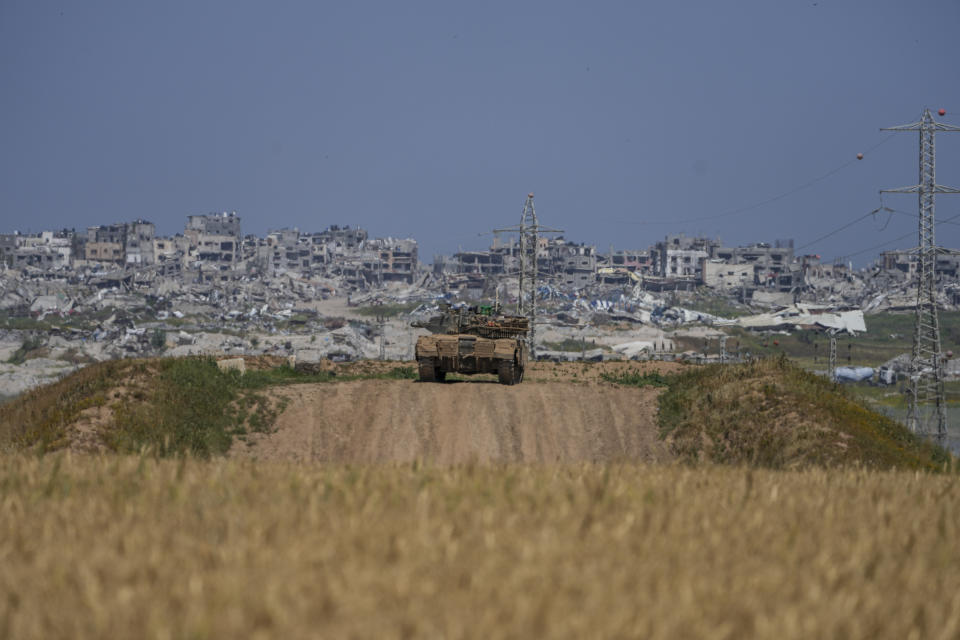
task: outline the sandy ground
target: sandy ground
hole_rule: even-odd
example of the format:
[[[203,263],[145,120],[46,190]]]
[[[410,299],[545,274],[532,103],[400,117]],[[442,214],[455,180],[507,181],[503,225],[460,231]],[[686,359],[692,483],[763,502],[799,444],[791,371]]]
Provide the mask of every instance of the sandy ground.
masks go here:
[[[655,419],[657,390],[626,388],[590,383],[526,383],[509,387],[484,379],[436,384],[407,381],[372,380],[287,387],[276,391],[288,399],[287,407],[278,418],[273,432],[236,442],[229,455],[261,459],[353,463],[399,463],[420,460],[443,465],[476,462],[660,461],[671,458],[665,446],[658,439]]]

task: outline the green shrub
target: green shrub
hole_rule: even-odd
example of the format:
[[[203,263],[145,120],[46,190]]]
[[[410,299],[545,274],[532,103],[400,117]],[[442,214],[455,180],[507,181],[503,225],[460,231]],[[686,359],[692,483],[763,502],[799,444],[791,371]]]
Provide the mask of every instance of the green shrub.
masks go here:
[[[7,362],[11,364],[19,365],[22,364],[44,347],[44,342],[42,338],[38,336],[27,336],[23,341],[21,345],[10,357]]]
[[[625,386],[648,387],[666,387],[669,383],[669,378],[657,372],[646,372],[642,373],[635,371],[630,371],[616,374],[602,373],[601,377],[604,381]]]
[[[160,350],[164,348],[166,344],[166,332],[159,328],[157,328],[151,333],[150,340],[150,346],[156,350]]]
[[[223,453],[229,448],[232,440],[228,430],[234,426],[233,417],[228,409],[237,396],[237,380],[240,374],[221,372],[212,358],[168,359],[160,363],[161,370],[154,381],[152,397],[145,403],[124,402],[115,412],[116,427],[108,435],[108,446],[120,452],[136,452],[146,449],[159,456],[189,453],[202,457]]]

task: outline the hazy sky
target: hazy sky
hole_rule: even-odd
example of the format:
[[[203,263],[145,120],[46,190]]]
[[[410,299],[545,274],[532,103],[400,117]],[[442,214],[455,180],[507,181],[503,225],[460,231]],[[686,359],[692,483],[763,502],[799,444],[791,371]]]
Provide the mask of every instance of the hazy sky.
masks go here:
[[[89,226],[142,217],[155,222],[161,234],[181,232],[187,215],[236,209],[247,233],[288,226],[310,231],[345,223],[365,226],[374,236],[415,236],[423,257],[489,245],[491,228],[518,223],[526,193],[533,190],[541,223],[567,230],[566,237],[608,248],[643,248],[669,233],[708,234],[733,245],[792,237],[799,247],[881,205],[878,190],[917,183],[917,133],[883,134],[878,128],[916,121],[924,107],[948,110],[942,121],[960,125],[960,1],[510,2],[60,2],[1,0],[0,10],[0,231]],[[859,265],[880,251],[859,252],[916,230],[916,219],[904,214],[878,215],[803,250],[829,258],[852,255]],[[938,183],[960,187],[960,133],[937,136]],[[960,217],[937,228],[940,244],[960,247]],[[938,197],[938,218],[960,215],[960,195]],[[916,196],[887,195],[885,204],[915,215]],[[906,248],[916,243],[914,236],[888,246]]]

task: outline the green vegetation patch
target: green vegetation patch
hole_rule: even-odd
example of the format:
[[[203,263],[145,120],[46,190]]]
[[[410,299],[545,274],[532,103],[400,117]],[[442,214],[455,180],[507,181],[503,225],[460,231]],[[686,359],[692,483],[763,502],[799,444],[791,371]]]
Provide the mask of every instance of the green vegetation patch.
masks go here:
[[[915,319],[912,313],[898,312],[884,312],[865,316],[867,331],[856,336],[840,335],[837,339],[837,356],[839,365],[867,366],[876,367],[897,356],[911,352]],[[754,332],[738,328],[728,329],[731,338],[727,343],[728,352],[740,350],[758,356],[775,356],[783,354],[789,357],[805,368],[816,369],[827,369],[829,356],[829,336],[816,330],[794,331],[789,334]],[[960,312],[939,310],[939,316],[943,349],[960,353]],[[677,342],[679,350],[693,349],[719,353],[719,342],[715,339],[708,340],[678,337]]]
[[[361,371],[340,375],[332,371],[304,371],[285,366],[245,372],[221,371],[211,356],[146,360],[111,361],[88,366],[52,385],[36,389],[0,406],[0,447],[32,448],[42,452],[69,447],[68,429],[80,419],[83,412],[94,407],[109,410],[109,422],[98,429],[105,445],[111,450],[126,453],[147,452],[161,457],[187,454],[205,457],[226,453],[235,437],[244,438],[251,432],[268,432],[284,406],[283,401],[264,393],[266,389],[281,385],[371,379],[414,379],[418,376],[410,365],[383,370]]]
[[[650,372],[627,371],[615,374],[602,373],[601,377],[604,381],[624,386],[647,387],[667,387],[670,381],[669,377],[654,371]]]
[[[6,329],[26,331],[39,331],[44,332],[64,328],[84,330],[93,328],[113,314],[115,310],[107,309],[93,311],[75,312],[65,316],[50,315],[40,319],[27,312],[18,313],[7,310],[0,312],[0,326]]]
[[[604,345],[597,345],[595,340],[592,340],[584,342],[575,338],[567,338],[561,341],[545,341],[541,344],[545,349],[563,352],[580,352],[583,350],[592,350],[597,348],[601,348],[605,351],[612,351],[611,347]]]
[[[130,360],[99,363],[79,370],[66,378],[50,385],[31,390],[0,406],[0,448],[12,447],[19,448],[35,447],[42,451],[57,449],[67,445],[66,427],[75,421],[84,410],[106,405],[108,391],[117,385],[118,381],[124,379],[140,361]]]
[[[394,317],[399,315],[408,313],[420,306],[421,302],[409,302],[411,303],[374,305],[359,307],[353,310],[355,313],[362,316],[374,317],[378,316],[389,317]]]
[[[250,420],[249,413],[259,414],[270,410],[264,403],[243,393],[240,373],[221,372],[212,358],[186,358],[157,361],[159,371],[152,379],[152,392],[142,401],[136,398],[125,399],[115,408],[114,427],[106,433],[106,443],[111,449],[121,452],[135,452],[145,450],[160,456],[188,453],[203,457],[227,452],[231,444],[234,432],[246,431],[244,423]]]
[[[674,294],[668,297],[668,302],[672,305],[725,318],[732,318],[754,314],[750,307],[731,300],[729,296],[717,293],[705,287],[701,287],[694,294]]]
[[[843,387],[803,370],[782,357],[759,360],[739,365],[716,365],[694,368],[669,378],[669,384],[659,400],[659,420],[662,433],[680,459],[776,468],[855,465],[879,469],[899,468],[938,471],[951,462],[950,453],[918,438],[897,422],[868,409]]]
[[[28,336],[24,340],[19,348],[11,355],[7,361],[10,364],[18,365],[22,364],[28,360],[48,355],[49,351],[45,346],[44,340],[37,336]]]
[[[331,371],[308,372],[284,366],[261,370],[250,370],[243,374],[235,371],[220,371],[214,358],[180,358],[157,360],[160,370],[152,382],[154,390],[144,403],[128,399],[117,408],[114,428],[109,431],[107,442],[111,449],[122,452],[134,452],[146,449],[158,456],[190,454],[202,457],[226,453],[236,437],[245,438],[249,432],[269,432],[277,416],[285,408],[283,403],[261,393],[268,388],[287,384],[320,383],[366,378],[412,379],[415,375],[411,366],[374,374],[341,376]]]

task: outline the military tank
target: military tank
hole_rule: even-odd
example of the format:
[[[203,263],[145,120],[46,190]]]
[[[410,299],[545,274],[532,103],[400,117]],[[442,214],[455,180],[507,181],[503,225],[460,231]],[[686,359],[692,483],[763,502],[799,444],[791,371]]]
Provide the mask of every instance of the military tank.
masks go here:
[[[447,373],[478,374],[496,374],[501,384],[512,385],[522,381],[529,353],[525,338],[529,328],[527,317],[501,315],[499,306],[466,306],[455,309],[448,304],[442,304],[441,313],[426,321],[410,323],[415,327],[425,328],[431,331],[431,335],[421,336],[416,343],[416,357],[420,382],[444,382]]]

